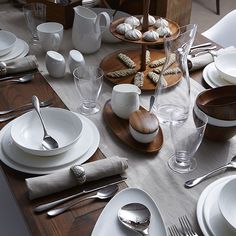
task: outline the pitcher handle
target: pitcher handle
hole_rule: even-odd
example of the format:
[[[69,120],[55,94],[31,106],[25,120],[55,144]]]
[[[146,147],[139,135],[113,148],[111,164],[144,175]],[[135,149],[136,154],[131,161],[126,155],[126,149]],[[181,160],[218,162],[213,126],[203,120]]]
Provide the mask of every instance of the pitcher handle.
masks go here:
[[[95,28],[95,32],[98,33],[99,33],[99,30],[101,26],[100,23],[101,17],[103,16],[105,20],[105,24],[102,28],[101,32],[103,33],[110,25],[110,18],[109,14],[105,12],[102,12],[98,14],[96,19]]]
[[[55,51],[59,50],[60,42],[60,35],[57,33],[56,32],[53,36],[52,45],[53,50]]]

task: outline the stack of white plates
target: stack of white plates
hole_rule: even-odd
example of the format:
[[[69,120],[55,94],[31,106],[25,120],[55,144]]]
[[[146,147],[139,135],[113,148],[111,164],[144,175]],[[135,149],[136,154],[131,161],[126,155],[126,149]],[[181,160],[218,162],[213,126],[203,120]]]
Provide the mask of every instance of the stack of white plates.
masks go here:
[[[212,62],[205,67],[203,71],[203,78],[208,85],[213,88],[218,87],[224,86],[227,85],[232,85],[232,84],[222,78],[221,77],[218,72],[215,66],[214,62]]]
[[[224,199],[225,204],[230,204],[228,198],[227,193],[225,193],[225,189],[221,189],[224,188],[233,180],[236,180],[236,175],[232,176],[228,176],[217,180],[211,184],[202,192],[198,201],[197,208],[197,214],[198,222],[202,231],[205,236],[212,236],[210,235],[219,236],[231,236],[236,235],[236,230],[227,221],[225,217],[222,213],[222,196]],[[235,207],[235,204],[232,204],[232,208]],[[236,184],[236,181],[233,182]],[[236,188],[236,185],[233,187]],[[236,209],[233,210],[236,212]]]
[[[36,134],[31,133],[38,129],[32,128],[36,123],[36,121],[40,122],[35,111],[31,111],[16,119],[8,123],[0,132],[0,158],[3,163],[12,168],[19,171],[32,174],[48,174],[60,170],[68,168],[72,165],[77,164],[81,164],[88,160],[95,152],[99,146],[100,136],[97,127],[87,118],[76,113],[72,113],[78,117],[78,126],[82,126],[82,129],[77,139],[72,138],[72,143],[67,150],[63,149],[59,154],[50,152],[49,155],[45,155],[45,151],[38,149],[37,154],[39,155],[34,154],[38,144],[37,143],[42,137],[42,131],[38,130]],[[69,123],[67,122],[59,128],[47,122],[47,114],[55,114],[55,121],[61,118],[61,122],[66,121],[65,116],[65,111],[70,112],[66,110],[58,108],[42,108],[42,114],[45,119],[46,126],[49,134],[51,134],[59,143],[63,143],[68,138],[66,135]],[[19,132],[26,137],[21,137],[29,142],[27,149],[25,143],[23,142],[19,144],[15,136],[13,140],[13,134],[17,131],[12,132],[12,127],[17,128],[17,123],[22,124],[22,118],[24,118],[29,125],[19,130]],[[40,138],[33,139],[38,135]],[[30,116],[31,120],[27,120]]]
[[[29,46],[24,40],[17,38],[15,43],[11,51],[8,53],[4,55],[0,56],[0,60],[1,62],[5,62],[11,60],[21,58],[27,55],[29,51]]]

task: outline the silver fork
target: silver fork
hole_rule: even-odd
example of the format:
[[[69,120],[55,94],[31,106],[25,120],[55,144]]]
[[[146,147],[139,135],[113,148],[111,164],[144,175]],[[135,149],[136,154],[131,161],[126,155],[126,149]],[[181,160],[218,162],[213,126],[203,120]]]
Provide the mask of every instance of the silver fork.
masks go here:
[[[181,217],[180,216],[179,220],[182,230],[185,236],[198,236],[198,235],[193,229],[191,224],[186,215]]]
[[[182,236],[182,234],[178,229],[176,225],[173,225],[169,227],[168,228],[170,235],[171,236]]]

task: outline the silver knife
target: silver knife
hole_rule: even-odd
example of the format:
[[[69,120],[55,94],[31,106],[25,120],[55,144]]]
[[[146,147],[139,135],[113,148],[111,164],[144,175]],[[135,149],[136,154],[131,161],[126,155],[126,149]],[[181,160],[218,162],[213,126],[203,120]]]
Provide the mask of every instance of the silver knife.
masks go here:
[[[128,178],[126,177],[122,177],[121,179],[113,182],[96,188],[90,189],[85,189],[81,192],[61,199],[44,204],[38,206],[34,208],[34,212],[37,213],[41,213],[39,212],[45,211],[54,207],[67,201],[75,198],[84,194],[90,193],[106,187],[109,186],[122,182]]]

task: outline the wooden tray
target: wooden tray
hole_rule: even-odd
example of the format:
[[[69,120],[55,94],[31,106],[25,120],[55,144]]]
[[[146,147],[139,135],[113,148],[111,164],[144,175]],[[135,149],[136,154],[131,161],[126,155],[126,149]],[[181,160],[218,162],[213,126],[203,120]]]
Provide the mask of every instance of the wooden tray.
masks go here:
[[[115,135],[122,141],[131,147],[139,151],[149,153],[157,152],[161,149],[163,142],[163,136],[161,128],[160,128],[158,133],[155,139],[150,143],[146,144],[138,142],[132,137],[129,131],[129,121],[124,119],[122,119],[115,115],[112,110],[110,100],[108,100],[105,105],[103,111],[103,116],[106,123]],[[141,109],[145,109],[143,108],[141,107]]]
[[[103,59],[100,65],[100,66],[103,70],[105,79],[106,79],[114,84],[129,83],[133,84],[134,75],[118,78],[112,78],[107,76],[107,73],[110,72],[123,69],[127,69],[127,68],[117,57],[118,54],[122,52],[123,53],[130,57],[136,64],[136,70],[139,71],[141,67],[141,49],[123,49],[110,54]],[[156,86],[156,85],[152,80],[147,77],[148,72],[153,71],[153,69],[148,66],[146,66],[146,70],[144,72],[145,77],[144,84],[140,89],[143,91],[151,91],[155,90]],[[181,79],[181,74],[179,73],[176,75],[166,75],[165,78],[167,82],[167,88],[171,87],[177,84]],[[151,49],[149,49],[151,56],[151,61],[164,57],[165,57],[165,54],[163,50]],[[171,68],[176,66],[175,62],[171,67]]]
[[[124,23],[125,17],[124,17],[112,22],[110,26],[110,30],[113,35],[119,39],[130,43],[140,44],[151,45],[162,44],[163,42],[163,37],[161,37],[157,40],[153,42],[149,42],[142,39],[135,41],[126,39],[123,35],[116,32],[116,28],[119,24]],[[174,39],[178,36],[180,32],[179,25],[175,22],[171,20],[167,19],[166,20],[168,21],[169,25],[169,27],[172,33],[170,36],[171,37]],[[139,30],[142,32],[142,25],[141,25],[137,27],[135,28]],[[154,30],[157,29],[153,26],[149,26],[148,30],[152,29]],[[141,19],[141,16],[137,16],[138,19]],[[155,17],[157,19],[161,17]]]

